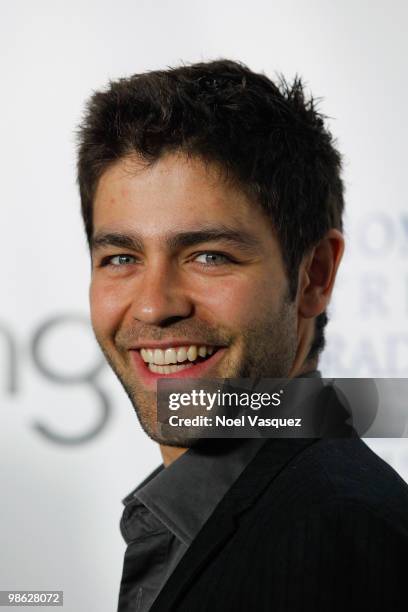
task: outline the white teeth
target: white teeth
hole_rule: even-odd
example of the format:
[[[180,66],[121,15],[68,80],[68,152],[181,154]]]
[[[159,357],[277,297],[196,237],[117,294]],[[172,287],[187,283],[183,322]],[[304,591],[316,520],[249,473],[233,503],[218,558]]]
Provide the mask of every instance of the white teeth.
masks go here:
[[[148,363],[151,362],[153,362],[153,354],[151,350],[149,349],[141,349],[141,351],[140,352],[143,360]]]
[[[176,350],[173,348],[169,348],[165,350],[164,354],[164,358],[165,364],[177,363],[177,357]]]
[[[177,350],[177,360],[179,363],[183,362],[187,360],[187,351],[185,347],[182,347]]]
[[[161,349],[155,349],[154,352],[154,363],[158,365],[162,365],[165,363],[164,356],[164,351]]]
[[[182,370],[186,368],[191,367],[190,366],[186,364],[170,365],[161,366],[153,363],[149,363],[148,367],[150,371],[160,374],[170,374],[181,371]]]
[[[196,360],[198,356],[204,358],[208,355],[212,355],[214,351],[214,347],[208,347],[204,345],[189,345],[191,346],[177,347],[170,347],[164,350],[162,349],[153,349],[141,348],[140,353],[143,360],[147,363],[159,366],[166,366],[172,364],[182,363],[187,361],[191,362]]]
[[[141,349],[141,351],[140,352],[143,360],[148,363],[151,362],[153,362],[153,352],[149,349]]]
[[[197,347],[193,345],[191,346],[190,346],[187,352],[187,356],[189,361],[193,361],[197,359]]]

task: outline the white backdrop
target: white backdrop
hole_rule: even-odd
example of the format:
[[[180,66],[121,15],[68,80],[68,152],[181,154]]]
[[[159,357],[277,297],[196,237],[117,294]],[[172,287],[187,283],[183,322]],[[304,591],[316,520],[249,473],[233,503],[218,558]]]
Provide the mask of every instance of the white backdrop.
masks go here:
[[[408,271],[408,218],[406,191],[407,94],[406,63],[408,45],[405,33],[408,13],[405,1],[342,0],[337,2],[289,0],[161,1],[27,1],[2,2],[0,27],[1,105],[1,188],[0,427],[1,460],[0,589],[64,589],[67,612],[109,612],[115,610],[124,548],[118,528],[122,497],[161,461],[157,449],[144,435],[123,392],[101,359],[87,325],[89,264],[79,212],[79,200],[75,184],[74,132],[87,97],[111,78],[185,62],[230,57],[273,76],[279,70],[289,78],[299,72],[315,95],[324,98],[321,104],[345,156],[347,254],[339,278],[322,369],[325,376],[406,377],[408,369]],[[408,448],[406,440],[377,440],[369,444],[408,480]]]

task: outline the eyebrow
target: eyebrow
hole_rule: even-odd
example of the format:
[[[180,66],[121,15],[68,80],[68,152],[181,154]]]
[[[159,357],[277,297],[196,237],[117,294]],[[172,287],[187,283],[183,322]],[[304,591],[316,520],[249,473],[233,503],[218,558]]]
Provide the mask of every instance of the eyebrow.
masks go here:
[[[253,252],[260,245],[260,241],[256,237],[244,230],[238,230],[224,226],[210,227],[197,230],[185,231],[172,234],[165,237],[164,243],[168,249],[173,250],[190,247],[207,242],[223,241],[233,246]],[[128,249],[141,252],[144,250],[143,239],[137,233],[107,232],[99,232],[91,239],[91,249],[93,252],[105,247],[111,246]]]

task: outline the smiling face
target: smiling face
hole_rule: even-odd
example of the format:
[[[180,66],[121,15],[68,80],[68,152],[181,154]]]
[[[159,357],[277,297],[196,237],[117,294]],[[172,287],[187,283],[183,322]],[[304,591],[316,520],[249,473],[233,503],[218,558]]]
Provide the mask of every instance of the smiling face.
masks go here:
[[[298,349],[296,303],[288,300],[288,283],[278,241],[267,217],[259,206],[249,201],[242,191],[225,181],[217,168],[196,158],[188,159],[180,154],[171,154],[160,159],[150,167],[135,159],[122,159],[105,171],[99,182],[94,202],[94,230],[92,242],[92,279],[90,292],[92,323],[99,344],[130,398],[146,433],[156,441],[164,443],[157,431],[156,414],[156,382],[161,376],[176,377],[232,378],[245,377],[286,377],[290,375]]]

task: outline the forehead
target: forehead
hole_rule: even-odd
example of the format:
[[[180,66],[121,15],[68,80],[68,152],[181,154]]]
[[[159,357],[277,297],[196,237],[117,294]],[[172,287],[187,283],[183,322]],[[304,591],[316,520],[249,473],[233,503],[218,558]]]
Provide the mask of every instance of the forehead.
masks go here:
[[[271,238],[273,234],[272,228],[264,212],[258,204],[250,201],[243,191],[226,180],[219,168],[215,164],[204,163],[200,158],[189,158],[180,154],[170,154],[149,165],[135,158],[122,159],[105,171],[99,181],[95,196],[93,216],[94,233],[102,230],[117,231],[129,230],[136,231],[146,237],[158,238],[170,232],[192,229],[198,229],[202,226],[227,223],[231,226],[240,229],[244,228]]]

